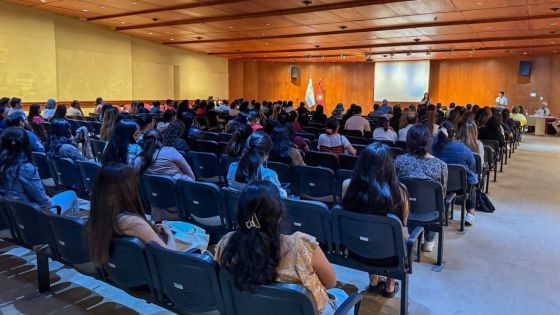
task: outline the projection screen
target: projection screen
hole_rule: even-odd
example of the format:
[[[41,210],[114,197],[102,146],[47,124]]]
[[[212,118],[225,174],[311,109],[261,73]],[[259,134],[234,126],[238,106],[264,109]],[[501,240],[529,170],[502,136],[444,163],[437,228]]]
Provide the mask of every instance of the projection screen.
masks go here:
[[[386,99],[391,102],[419,102],[422,98],[424,93],[428,91],[429,85],[430,61],[404,61],[400,62],[379,62],[375,63],[374,84],[374,101],[378,102]]]

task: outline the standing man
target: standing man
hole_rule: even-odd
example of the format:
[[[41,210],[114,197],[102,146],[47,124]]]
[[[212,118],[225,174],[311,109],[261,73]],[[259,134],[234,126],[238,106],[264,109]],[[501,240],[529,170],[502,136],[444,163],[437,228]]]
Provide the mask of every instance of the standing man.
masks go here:
[[[498,96],[495,101],[495,102],[497,109],[501,111],[502,110],[506,108],[508,104],[508,100],[503,91],[500,91]]]

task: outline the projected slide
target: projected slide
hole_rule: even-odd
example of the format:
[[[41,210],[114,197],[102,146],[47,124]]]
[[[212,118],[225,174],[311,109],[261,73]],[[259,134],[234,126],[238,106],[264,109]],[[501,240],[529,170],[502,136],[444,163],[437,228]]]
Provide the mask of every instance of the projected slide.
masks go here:
[[[424,92],[428,92],[429,85],[430,61],[404,61],[402,62],[379,62],[375,63],[374,91],[374,101],[381,101],[385,99],[392,102],[418,102],[422,99]]]

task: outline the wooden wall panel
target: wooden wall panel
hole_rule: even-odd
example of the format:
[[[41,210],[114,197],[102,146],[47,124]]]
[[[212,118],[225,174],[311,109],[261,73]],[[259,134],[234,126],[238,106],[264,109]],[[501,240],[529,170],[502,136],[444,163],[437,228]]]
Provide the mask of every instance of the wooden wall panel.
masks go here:
[[[560,73],[560,55],[550,55],[548,56],[497,58],[476,58],[452,60],[435,60],[431,62],[430,79],[430,93],[433,101],[448,104],[452,102],[462,105],[469,103],[483,105],[492,105],[499,91],[505,91],[511,105],[521,105],[533,112],[539,105],[541,96],[548,101],[552,112],[560,117],[560,81],[555,74]],[[298,63],[239,61],[230,61],[229,71],[230,85],[229,95],[234,98],[265,100],[289,99],[295,101],[304,99],[308,80],[310,75],[316,89],[319,79],[323,79],[326,105],[329,111],[340,101],[347,107],[350,103],[360,104],[366,113],[372,107],[374,79],[374,65],[369,63]],[[520,60],[532,61],[531,77],[520,77],[518,73]],[[291,80],[289,67],[294,64],[300,67],[300,79],[296,81]],[[536,97],[529,97],[531,92],[537,93]]]
[[[311,77],[316,91],[319,82],[322,78],[327,113],[331,111],[339,101],[344,103],[347,108],[351,102],[361,105],[364,111],[370,111],[372,106],[374,69],[373,64],[356,63],[294,63],[272,62],[242,61],[230,61],[229,72],[230,99],[240,98],[261,100],[283,100],[304,101],[309,77]],[[292,80],[290,70],[291,64],[299,67],[300,75],[298,80]],[[239,90],[242,85],[243,89]]]

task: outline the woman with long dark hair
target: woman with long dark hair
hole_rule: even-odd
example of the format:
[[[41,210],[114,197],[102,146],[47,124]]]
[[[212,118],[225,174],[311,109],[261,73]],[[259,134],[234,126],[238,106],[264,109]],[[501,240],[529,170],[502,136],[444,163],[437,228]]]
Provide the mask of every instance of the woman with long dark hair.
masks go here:
[[[473,153],[469,148],[459,141],[455,140],[456,133],[455,124],[448,120],[444,120],[441,125],[437,135],[437,142],[432,145],[433,155],[440,159],[448,164],[458,164],[464,166],[467,172],[467,181],[469,185],[469,197],[467,201],[467,208],[468,212],[465,217],[465,221],[467,225],[474,225],[475,217],[476,195],[476,190],[473,189],[473,185],[478,184],[478,176],[473,170],[475,167],[475,161]]]
[[[258,181],[247,185],[240,194],[237,209],[237,230],[224,236],[216,246],[215,260],[230,274],[236,287],[243,291],[254,292],[257,286],[279,282],[284,283],[291,283],[303,285],[314,297],[318,310],[322,315],[333,314],[337,307],[346,299],[347,295],[340,289],[333,288],[336,284],[336,274],[320,247],[313,237],[300,232],[289,235],[280,235],[280,229],[283,213],[283,206],[277,187],[268,181]]]
[[[73,100],[71,103],[70,108],[68,108],[67,116],[84,116],[80,104],[81,103],[77,100]]]
[[[51,119],[51,120],[58,119],[66,119],[66,117],[67,109],[65,105],[61,104],[57,106],[53,116]]]
[[[45,122],[44,118],[41,115],[41,111],[40,104],[36,103],[30,106],[29,112],[27,118],[29,123],[35,123],[39,124]]]
[[[114,130],[113,135],[105,148],[102,158],[102,164],[106,165],[118,163],[131,164],[134,158],[142,151],[139,145],[136,143],[140,134],[139,126],[133,120],[124,119],[117,124]]]
[[[390,213],[399,217],[403,225],[406,226],[409,211],[408,196],[406,188],[399,183],[393,163],[392,154],[389,147],[380,143],[372,143],[365,148],[360,155],[353,172],[351,179],[344,181],[343,186],[343,195],[342,206],[347,210],[362,213],[376,215],[386,215]],[[380,276],[371,274],[368,291],[375,293],[380,293],[384,296],[390,298],[394,296],[398,290],[398,285],[393,278],[387,278],[386,282],[380,280]]]
[[[91,210],[87,225],[89,246],[92,259],[96,267],[102,267],[109,259],[111,239],[116,235],[123,235],[137,237],[144,243],[154,242],[163,247],[175,250],[175,240],[171,231],[166,225],[154,225],[148,221],[144,213],[138,189],[139,185],[137,176],[133,168],[127,165],[120,163],[102,167],[96,174],[95,187],[91,200]]]
[[[52,159],[59,158],[68,158],[74,160],[86,160],[79,149],[77,144],[72,136],[71,127],[68,122],[63,119],[53,119],[51,122],[50,130],[46,145],[46,153],[48,157]]]
[[[499,118],[495,116],[490,116],[487,120],[485,125],[479,128],[479,133],[478,138],[481,140],[494,140],[498,141],[501,148],[505,147],[506,145],[505,137],[501,129]]]
[[[356,151],[349,141],[345,136],[339,134],[339,121],[337,117],[333,116],[329,117],[325,124],[325,134],[320,134],[318,141],[318,147],[319,151],[323,152],[327,152],[339,155],[343,154],[356,155]]]
[[[226,147],[225,151],[228,156],[233,157],[239,157],[242,153],[248,138],[250,137],[253,132],[251,127],[246,124],[239,124],[237,128],[230,139]],[[234,120],[238,118],[236,117]]]
[[[24,129],[15,127],[6,128],[0,137],[0,180],[0,193],[10,198],[38,204],[45,211],[51,211],[54,206],[60,207],[62,213],[73,212],[78,210],[78,203],[75,191],[65,191],[57,194],[50,198],[46,194],[44,187],[36,168],[32,163],[30,142],[27,133]]]
[[[373,134],[373,140],[382,141],[388,141],[394,143],[398,141],[398,134],[389,126],[388,117],[381,117],[379,118],[378,119],[378,127],[374,129]]]
[[[324,124],[327,119],[327,117],[324,113],[324,107],[321,105],[317,105],[315,109],[315,111],[312,116],[312,122],[321,123],[319,124]]]
[[[278,126],[271,131],[270,136],[272,143],[269,160],[273,161],[280,162],[290,165],[305,165],[300,150],[290,141],[288,129],[286,127]]]
[[[447,164],[430,154],[432,146],[433,135],[429,128],[431,126],[424,124],[416,124],[411,127],[407,134],[406,141],[407,153],[396,158],[394,164],[398,177],[422,180],[429,180],[439,182],[443,187],[444,196],[446,190],[448,175],[448,171]],[[422,246],[422,249],[427,252],[433,251],[435,244],[434,242],[435,232],[427,232],[425,235],[425,241]]]
[[[258,131],[251,134],[247,141],[242,153],[240,160],[231,164],[228,170],[227,179],[229,187],[238,191],[242,190],[245,185],[257,180],[266,180],[271,182],[278,187],[279,192],[285,198],[287,195],[286,191],[282,188],[275,171],[267,168],[263,165],[268,159],[270,150],[272,146],[270,137],[262,131]]]
[[[100,139],[106,141],[110,140],[112,134],[115,127],[116,123],[119,113],[117,108],[115,107],[109,107],[103,114],[103,118],[100,130]]]
[[[181,138],[185,130],[185,126],[183,122],[179,120],[175,120],[170,122],[167,128],[161,132],[162,138],[163,138],[162,142],[164,146],[175,148],[180,153],[184,156],[187,156],[190,150],[188,145],[185,140]]]

